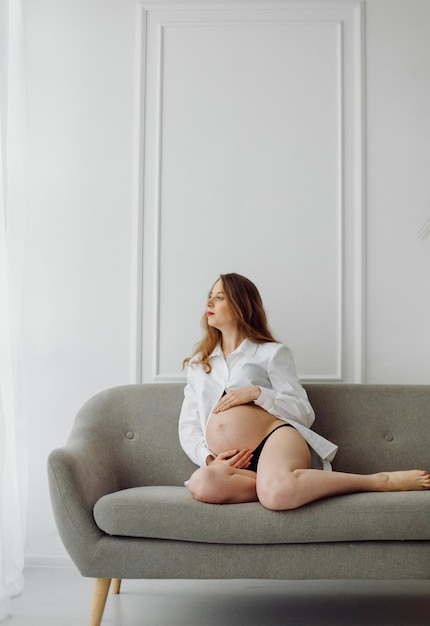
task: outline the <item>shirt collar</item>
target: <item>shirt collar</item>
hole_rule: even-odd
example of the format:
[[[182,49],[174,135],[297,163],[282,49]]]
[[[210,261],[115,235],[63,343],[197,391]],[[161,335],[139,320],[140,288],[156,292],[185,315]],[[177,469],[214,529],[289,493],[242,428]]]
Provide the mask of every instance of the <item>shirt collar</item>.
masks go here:
[[[253,342],[248,339],[244,339],[240,345],[236,349],[232,354],[240,352],[244,354],[249,357],[253,357],[258,349],[258,344]],[[217,356],[224,358],[224,356],[221,348],[221,344],[218,344],[210,356],[212,357]]]
[[[258,344],[257,344],[253,342],[248,339],[245,339],[239,346],[237,350],[241,352],[247,356],[251,357],[255,356],[256,352],[258,348]]]
[[[210,358],[215,356],[219,356],[223,358],[224,358],[224,356],[221,348],[221,344],[218,344],[213,351],[210,356]]]

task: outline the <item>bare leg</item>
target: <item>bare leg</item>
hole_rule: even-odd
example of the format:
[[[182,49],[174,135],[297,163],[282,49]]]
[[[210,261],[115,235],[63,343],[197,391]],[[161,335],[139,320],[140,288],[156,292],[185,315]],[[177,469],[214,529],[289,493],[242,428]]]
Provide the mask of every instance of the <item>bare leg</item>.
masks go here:
[[[257,500],[256,485],[256,473],[248,470],[237,469],[223,463],[219,463],[198,469],[191,477],[189,483],[189,489],[194,499],[204,502],[214,504],[251,502]]]
[[[329,496],[364,491],[397,491],[430,489],[430,476],[426,471],[415,470],[395,472],[385,472],[369,475],[361,475],[310,469],[310,454],[306,443],[298,431],[292,428],[284,428],[276,431],[268,440],[262,452],[258,466],[257,483],[257,492],[260,502],[267,508],[274,510],[284,510],[296,508],[315,500]]]

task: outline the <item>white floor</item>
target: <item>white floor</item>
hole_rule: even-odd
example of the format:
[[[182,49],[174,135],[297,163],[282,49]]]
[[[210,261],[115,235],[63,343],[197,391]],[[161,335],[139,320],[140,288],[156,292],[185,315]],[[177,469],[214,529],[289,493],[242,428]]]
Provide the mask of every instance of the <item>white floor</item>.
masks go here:
[[[109,595],[102,626],[336,626],[430,626],[430,581],[245,581],[160,581],[124,580],[120,596]],[[11,617],[1,624],[12,626],[88,626],[93,580],[82,578],[73,568],[42,568],[32,567],[25,570],[26,584],[24,594],[11,602]]]

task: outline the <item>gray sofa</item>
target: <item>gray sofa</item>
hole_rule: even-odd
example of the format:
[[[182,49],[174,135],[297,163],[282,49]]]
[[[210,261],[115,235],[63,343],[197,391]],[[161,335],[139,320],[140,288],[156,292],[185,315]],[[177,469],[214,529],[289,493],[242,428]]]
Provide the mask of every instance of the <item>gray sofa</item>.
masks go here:
[[[90,399],[79,412],[66,445],[50,454],[48,468],[52,504],[60,535],[68,552],[82,575],[96,579],[91,626],[100,624],[111,579],[144,578],[213,578],[302,579],[359,578],[396,579],[430,578],[430,492],[384,493],[361,493],[327,498],[293,511],[277,512],[266,510],[258,503],[231,505],[210,505],[194,501],[183,484],[195,468],[180,448],[177,432],[177,423],[183,396],[183,384],[173,383],[125,386],[107,390]],[[361,473],[410,468],[430,469],[430,386],[309,384],[306,389],[317,416],[314,430],[340,446],[333,465],[334,470]]]

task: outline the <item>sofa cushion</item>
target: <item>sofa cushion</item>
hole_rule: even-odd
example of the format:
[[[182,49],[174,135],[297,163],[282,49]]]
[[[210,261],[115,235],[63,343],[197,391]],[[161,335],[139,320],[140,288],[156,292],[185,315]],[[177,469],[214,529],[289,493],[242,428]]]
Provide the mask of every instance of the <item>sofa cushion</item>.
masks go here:
[[[212,505],[194,501],[186,487],[157,487],[132,488],[112,493],[99,499],[94,508],[94,517],[99,528],[110,535],[211,543],[242,544],[311,543],[342,541],[393,540],[430,540],[430,492],[360,493],[326,498],[292,511],[275,512],[267,510],[259,502],[229,505]]]

